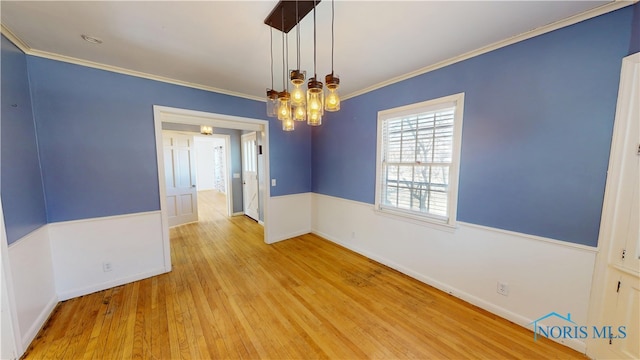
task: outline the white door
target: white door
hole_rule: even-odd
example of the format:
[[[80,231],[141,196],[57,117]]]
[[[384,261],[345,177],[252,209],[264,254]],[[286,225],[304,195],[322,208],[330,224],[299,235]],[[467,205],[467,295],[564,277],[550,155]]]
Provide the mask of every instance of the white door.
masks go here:
[[[611,153],[610,164],[605,193],[600,239],[604,244],[606,260],[601,317],[599,326],[613,326],[613,338],[594,343],[595,351],[588,354],[597,358],[622,359],[640,359],[640,53],[625,59],[622,74]],[[618,329],[624,327],[624,336]]]
[[[259,220],[258,207],[258,184],[257,161],[257,149],[256,132],[241,135],[242,141],[242,167],[243,189],[243,205],[245,214],[257,221]]]
[[[174,226],[198,221],[197,204],[197,192],[195,180],[196,178],[193,136],[173,132],[163,131],[164,160],[167,200],[167,209],[169,226]]]

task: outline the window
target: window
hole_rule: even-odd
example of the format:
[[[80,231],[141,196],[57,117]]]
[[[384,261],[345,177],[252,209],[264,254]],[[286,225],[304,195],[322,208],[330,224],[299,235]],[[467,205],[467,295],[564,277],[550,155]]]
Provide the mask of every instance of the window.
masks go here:
[[[461,137],[464,94],[462,93],[429,101],[378,112],[378,141],[376,195],[376,209],[381,211],[432,222],[454,226],[455,222],[457,195],[458,171]]]

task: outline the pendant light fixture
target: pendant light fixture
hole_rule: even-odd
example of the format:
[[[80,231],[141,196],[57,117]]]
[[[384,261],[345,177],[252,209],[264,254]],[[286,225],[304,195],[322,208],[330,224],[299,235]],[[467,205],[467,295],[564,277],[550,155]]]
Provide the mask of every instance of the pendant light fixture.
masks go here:
[[[288,91],[288,84],[285,79],[286,75],[286,61],[287,47],[285,43],[285,34],[286,33],[282,32],[282,67],[283,91],[279,93],[278,98],[279,102],[278,109],[278,119],[283,121],[283,130],[288,131],[294,130],[289,126],[285,126],[286,121],[291,119],[291,114],[290,95]],[[281,14],[283,23],[284,21],[284,14]]]
[[[338,76],[334,74],[334,23],[335,19],[334,10],[334,0],[331,0],[331,4],[332,8],[331,13],[331,55],[331,73],[325,76],[325,80],[328,91],[325,101],[325,110],[332,112],[340,110],[340,98],[337,90],[339,86],[340,80]]]
[[[213,134],[213,130],[212,126],[202,125],[200,127],[200,133],[204,135],[211,135]]]
[[[316,60],[317,56],[316,14],[316,1],[314,0],[313,17],[313,25],[314,29],[313,38],[314,58],[313,62],[314,66],[314,76],[308,80],[307,101],[307,124],[311,126],[318,126],[322,124],[322,117],[324,109],[324,98],[323,83],[317,80],[317,67]]]
[[[271,68],[270,66],[271,80],[271,88],[266,91],[267,98],[266,101],[266,108],[267,116],[272,117],[277,117],[278,92],[274,88],[273,60],[273,28],[270,28],[270,62]]]
[[[300,70],[300,33],[298,0],[296,0],[296,7],[295,11],[296,21],[296,51],[297,65],[296,69],[290,71],[290,80],[293,86],[293,89],[291,93],[291,103],[293,110],[292,118],[296,121],[306,121],[306,94],[302,86],[305,81],[306,72]]]
[[[335,33],[334,29],[335,13],[334,0],[332,0],[331,14],[331,73],[325,76],[327,91],[325,99],[324,84],[317,78],[317,35],[316,6],[323,0],[279,0],[264,22],[268,26],[282,32],[283,36],[283,90],[279,93],[273,89],[273,35],[271,35],[271,65],[272,87],[267,92],[267,110],[273,109],[273,114],[282,121],[283,130],[292,131],[296,122],[306,120],[308,125],[315,126],[321,125],[324,111],[338,111],[340,107],[340,98],[337,91],[341,80],[334,72],[334,63]],[[313,9],[313,77],[308,78],[306,94],[302,87],[305,82],[306,72],[300,69],[300,21]],[[296,69],[285,72],[288,67],[288,36],[285,42],[285,34],[289,33],[296,26]],[[290,94],[288,84],[290,80],[293,89]],[[269,101],[274,106],[270,107]]]

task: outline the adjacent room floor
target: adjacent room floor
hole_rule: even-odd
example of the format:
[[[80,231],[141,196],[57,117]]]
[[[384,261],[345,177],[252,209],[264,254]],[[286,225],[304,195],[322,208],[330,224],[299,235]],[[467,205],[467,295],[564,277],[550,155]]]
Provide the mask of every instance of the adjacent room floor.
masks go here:
[[[57,308],[26,354],[25,359],[59,358],[70,359],[92,358],[115,359],[132,358],[153,359],[222,359],[231,358],[296,359],[327,358],[336,359],[381,358],[461,359],[538,358],[584,359],[583,355],[545,339],[534,342],[532,332],[314,235],[306,235],[271,245],[263,244],[263,227],[246,217],[226,217],[224,196],[211,191],[199,193],[200,222],[170,229],[173,272],[63,302]]]

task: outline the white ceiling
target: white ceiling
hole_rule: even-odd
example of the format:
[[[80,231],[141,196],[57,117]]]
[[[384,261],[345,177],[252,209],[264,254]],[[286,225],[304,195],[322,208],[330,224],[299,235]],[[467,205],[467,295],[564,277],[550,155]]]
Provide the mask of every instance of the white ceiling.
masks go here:
[[[30,53],[47,56],[51,53],[177,80],[261,99],[270,85],[270,28],[262,23],[277,1],[125,1],[2,1],[0,7],[2,24],[28,47]],[[389,80],[604,5],[612,1],[380,1],[336,0],[335,5],[335,73],[341,77],[341,94],[353,94]],[[323,78],[330,71],[331,49],[330,44],[331,0],[323,0],[317,7],[317,74]],[[311,13],[301,21],[301,68],[312,74],[313,22]],[[275,89],[282,89],[282,60],[281,33],[274,30]],[[289,49],[291,54],[289,68],[295,68],[295,31],[291,31]],[[87,34],[104,40],[100,46],[81,40],[80,34]]]

